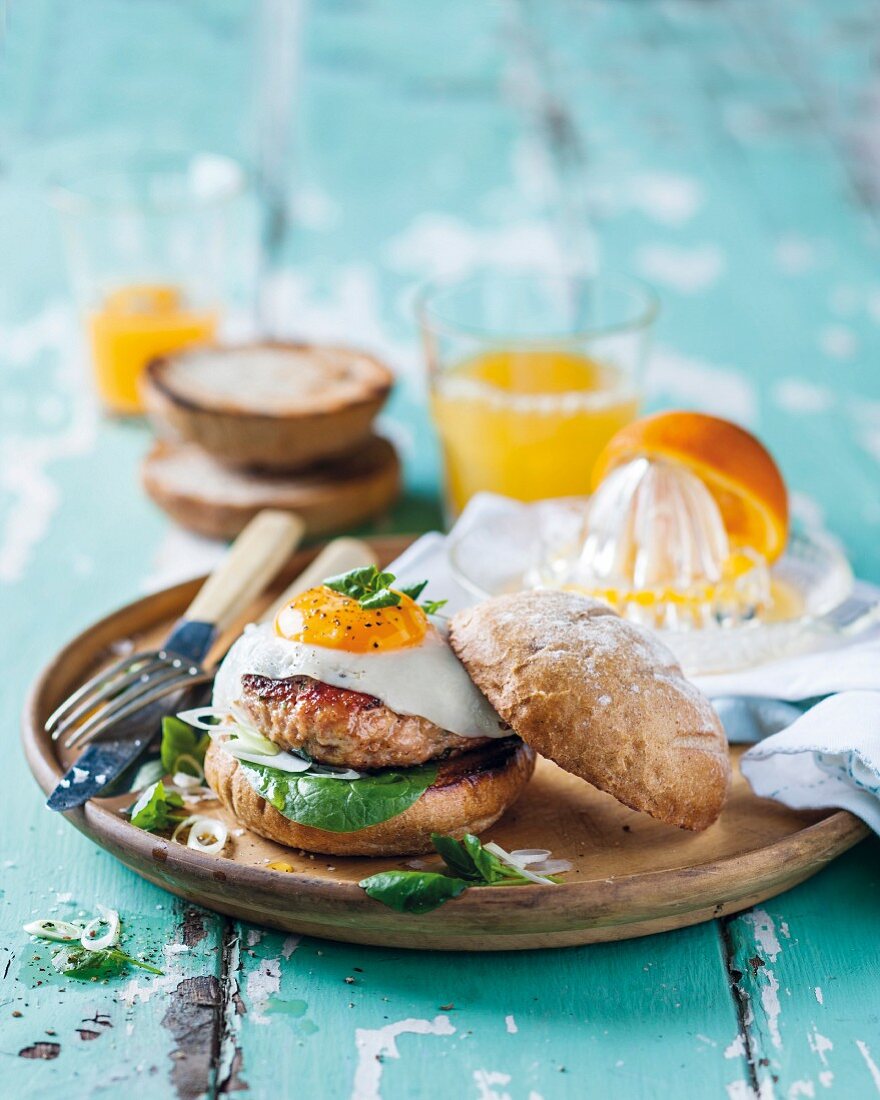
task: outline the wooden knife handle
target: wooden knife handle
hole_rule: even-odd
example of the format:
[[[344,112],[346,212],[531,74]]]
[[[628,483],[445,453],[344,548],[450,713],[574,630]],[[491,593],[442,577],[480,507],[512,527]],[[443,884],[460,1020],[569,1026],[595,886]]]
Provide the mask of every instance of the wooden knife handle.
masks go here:
[[[302,592],[321,583],[325,578],[359,567],[378,563],[373,551],[365,542],[352,538],[344,537],[335,539],[326,546],[306,569],[265,612],[261,618],[261,622],[272,621],[280,609]]]
[[[278,572],[303,537],[305,523],[292,513],[264,509],[253,518],[235,540],[227,554],[205,583],[185,613],[184,619],[212,623],[220,630],[242,614]]]

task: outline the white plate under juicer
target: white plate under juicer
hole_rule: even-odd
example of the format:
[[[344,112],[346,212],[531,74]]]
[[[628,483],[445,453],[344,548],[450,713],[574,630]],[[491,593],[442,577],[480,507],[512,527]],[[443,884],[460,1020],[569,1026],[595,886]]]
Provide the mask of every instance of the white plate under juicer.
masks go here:
[[[877,618],[878,603],[853,597],[854,578],[843,551],[829,535],[817,530],[793,532],[783,556],[771,565],[756,551],[731,545],[716,500],[695,473],[673,461],[639,457],[613,469],[590,498],[570,498],[527,504],[508,502],[484,522],[472,522],[450,540],[450,561],[459,581],[479,597],[527,588],[563,588],[604,599],[626,618],[657,630],[690,675],[731,671],[827,643],[830,633],[856,630]]]

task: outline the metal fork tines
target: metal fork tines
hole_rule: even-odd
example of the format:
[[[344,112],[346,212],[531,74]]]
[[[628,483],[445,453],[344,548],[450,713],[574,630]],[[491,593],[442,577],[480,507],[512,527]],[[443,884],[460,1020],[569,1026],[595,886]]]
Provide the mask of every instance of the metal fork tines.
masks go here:
[[[165,649],[122,658],[87,681],[59,706],[46,722],[45,728],[55,741],[69,731],[74,731],[65,743],[67,748],[96,738],[111,725],[127,718],[140,709],[165,697],[211,679],[213,674],[205,672],[199,665]]]

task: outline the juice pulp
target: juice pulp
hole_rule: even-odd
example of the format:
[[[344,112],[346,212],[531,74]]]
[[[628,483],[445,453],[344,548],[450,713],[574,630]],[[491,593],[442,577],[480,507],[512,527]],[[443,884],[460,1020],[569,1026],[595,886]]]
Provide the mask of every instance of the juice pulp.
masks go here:
[[[143,411],[137,383],[144,368],[153,357],[174,351],[191,344],[207,342],[213,338],[217,324],[216,313],[206,310],[195,310],[187,306],[182,292],[172,285],[131,285],[106,296],[101,308],[90,313],[87,321],[97,388],[100,397],[110,412],[132,414]]]
[[[488,490],[525,501],[589,493],[594,462],[610,437],[637,416],[639,399],[630,381],[619,370],[576,353],[552,348],[501,349],[477,355],[439,374],[434,381],[432,409],[443,447],[449,508],[457,515],[475,492]]]

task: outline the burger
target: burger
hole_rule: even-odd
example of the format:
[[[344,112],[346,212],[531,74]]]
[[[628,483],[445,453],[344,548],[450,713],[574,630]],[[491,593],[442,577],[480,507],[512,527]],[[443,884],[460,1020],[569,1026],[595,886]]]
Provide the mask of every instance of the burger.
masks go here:
[[[394,575],[367,567],[332,578],[292,599],[270,623],[249,627],[229,651],[216,676],[211,712],[216,723],[205,763],[206,779],[224,805],[247,829],[294,848],[339,855],[388,855],[429,851],[432,833],[456,835],[487,830],[519,796],[534,772],[535,754],[507,725],[472,681],[443,634],[442,603],[421,600],[426,584],[394,587]]]
[[[431,834],[458,836],[486,831],[522,793],[533,774],[536,751],[630,806],[669,824],[699,831],[718,817],[730,786],[730,768],[723,730],[710,704],[684,677],[670,652],[648,632],[623,620],[601,602],[568,592],[536,591],[496,597],[452,617],[447,625],[439,614],[442,604],[421,600],[426,584],[397,586],[393,575],[370,567],[334,577],[294,598],[271,623],[249,627],[228,653],[216,677],[211,715],[216,723],[205,763],[206,779],[226,808],[248,829],[293,848],[338,855],[395,855],[431,851]]]

